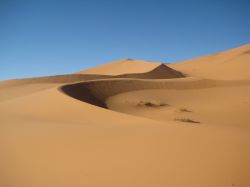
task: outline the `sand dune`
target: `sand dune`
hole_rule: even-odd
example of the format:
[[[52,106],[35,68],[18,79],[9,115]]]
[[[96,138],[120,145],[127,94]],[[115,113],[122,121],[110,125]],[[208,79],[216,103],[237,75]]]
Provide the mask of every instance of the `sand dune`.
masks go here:
[[[250,75],[249,71],[250,67],[250,44],[234,49],[219,53],[201,57],[193,59],[187,60],[183,62],[168,65],[171,66],[170,67],[190,76],[203,78],[218,79],[234,80],[235,79],[250,79]]]
[[[1,111],[0,115],[1,123],[1,150],[5,153],[1,155],[1,186],[33,187],[38,185],[43,186],[108,186],[163,186],[167,185],[174,186],[228,186],[234,184],[241,186],[248,186],[250,181],[248,177],[249,169],[249,132],[244,129],[232,128],[214,128],[208,125],[190,126],[177,122],[162,123],[155,121],[114,112],[83,103],[63,94],[56,87],[7,101],[0,104]],[[182,180],[175,179],[180,177]]]
[[[114,78],[130,78],[147,79],[165,79],[176,78],[180,78],[185,77],[182,73],[175,70],[171,68],[164,64],[162,64],[147,72],[141,73],[122,74],[120,75],[114,76]]]
[[[77,72],[77,74],[94,74],[113,75],[129,74],[133,73],[144,73],[150,71],[155,68],[161,64],[160,62],[153,62],[155,63],[145,61],[143,60],[124,59],[106,64],[93,68]]]
[[[248,98],[250,91],[250,80],[220,81],[216,80],[194,79],[186,79],[158,80],[154,81],[150,80],[128,79],[108,79],[110,80],[90,81],[62,86],[61,90],[68,95],[74,98],[100,107],[107,108],[117,111],[140,116],[169,121],[174,120],[185,121],[185,119],[196,120],[196,122],[203,122],[218,125],[233,125],[237,127],[249,127],[249,123],[250,119],[249,114],[249,106],[245,103],[250,103],[250,98]],[[232,113],[238,118],[227,118]],[[183,112],[182,109],[186,109],[188,104],[188,112]],[[199,117],[193,111],[199,111]],[[143,107],[140,107],[140,102],[143,102]],[[234,105],[237,105],[237,109],[233,109]],[[160,103],[164,106],[159,109]],[[229,100],[232,102],[225,102]],[[165,106],[171,104],[171,106]]]
[[[185,77],[181,73],[170,68],[163,64],[161,64],[154,69],[144,73],[125,74],[117,75],[111,76],[113,75],[108,75],[86,74],[75,74],[51,76],[45,77],[29,78],[9,80],[0,82],[0,96],[0,101],[17,97],[37,91],[48,88],[53,87],[53,85],[67,83],[72,83],[81,81],[96,80],[102,79],[119,78],[132,78],[151,79],[155,79],[160,78],[164,79]]]
[[[174,78],[185,77],[180,72],[173,70],[175,69],[170,68],[166,65],[162,64],[158,65],[157,63],[150,63],[153,68],[148,71],[140,73],[141,72],[127,74],[115,75],[93,74],[75,74],[61,75],[42,77],[29,78],[17,79],[10,80],[0,81],[0,89],[5,89],[11,87],[23,85],[28,84],[49,83],[69,83],[82,81],[93,80],[103,79],[114,78],[140,78],[147,79],[168,78]],[[117,64],[113,65],[117,67]],[[141,64],[137,64],[136,66],[140,65]]]
[[[78,187],[82,186],[95,187],[103,186],[136,187],[159,187],[172,186],[209,187],[214,186],[227,187],[232,186],[245,187],[250,186],[249,174],[250,170],[250,136],[249,132],[250,94],[250,78],[247,72],[249,65],[249,44],[236,49],[167,66],[157,63],[125,59],[88,70],[79,71],[78,74],[26,79],[2,81],[0,87],[0,186],[7,187]]]
[[[121,78],[123,79],[114,79],[94,81],[86,81],[79,83],[65,85],[61,87],[62,91],[75,98],[87,102],[89,102],[84,100],[85,93],[90,94],[95,98],[104,102],[108,97],[125,92],[137,90],[160,89],[172,89],[176,90],[197,89],[201,89],[217,87],[231,87],[248,85],[250,84],[250,80],[237,80],[233,81],[201,79],[195,79],[191,78],[187,79],[158,80],[149,80],[131,79],[127,79]],[[77,93],[82,92],[81,95]]]

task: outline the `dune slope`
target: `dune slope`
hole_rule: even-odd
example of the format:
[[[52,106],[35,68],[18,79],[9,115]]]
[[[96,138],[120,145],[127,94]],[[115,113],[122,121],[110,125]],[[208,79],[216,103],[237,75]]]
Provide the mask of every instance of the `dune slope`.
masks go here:
[[[147,79],[165,79],[176,78],[180,78],[185,77],[182,73],[171,68],[164,64],[161,64],[150,71],[142,73],[139,73],[123,74],[112,77],[115,78],[130,78]]]
[[[38,186],[50,187],[73,186],[88,186],[92,187],[99,186],[164,186],[168,185],[176,187],[181,186],[190,186],[194,187],[205,186],[229,186],[233,184],[240,186],[248,186],[250,183],[248,175],[250,171],[249,162],[249,131],[237,128],[213,128],[204,124],[200,126],[184,126],[176,122],[161,123],[144,118],[140,118],[111,111],[83,103],[63,94],[55,87],[32,94],[6,101],[0,104],[1,134],[1,175],[0,180],[1,186],[33,187]]]
[[[250,44],[244,46],[219,53],[200,57],[173,64],[169,64],[170,67],[190,76],[203,78],[218,79],[230,80],[239,79],[250,79],[250,75],[249,71],[250,67]]]
[[[191,187],[209,187],[213,186],[226,187],[236,186],[241,187],[250,186],[250,133],[249,129],[250,97],[250,77],[246,70],[249,65],[249,45],[222,53],[190,60],[186,62],[174,64],[169,67],[156,63],[126,59],[84,71],[72,75],[3,81],[0,84],[0,186],[7,187],[100,187],[104,186],[115,187],[150,187],[154,186],[161,187],[169,186],[174,187],[186,186]],[[186,74],[191,77],[185,78]]]
[[[62,86],[61,89],[64,93],[74,98],[100,107],[112,109],[113,110],[130,114],[168,121],[173,120],[185,121],[185,119],[195,120],[198,122],[208,123],[212,125],[232,125],[238,127],[249,127],[250,98],[248,96],[250,92],[250,80],[223,81],[203,79],[192,79],[187,79],[156,80],[122,79],[114,79],[94,81],[90,81],[66,85]],[[161,102],[164,107],[160,107]],[[237,109],[233,108],[237,105]]]

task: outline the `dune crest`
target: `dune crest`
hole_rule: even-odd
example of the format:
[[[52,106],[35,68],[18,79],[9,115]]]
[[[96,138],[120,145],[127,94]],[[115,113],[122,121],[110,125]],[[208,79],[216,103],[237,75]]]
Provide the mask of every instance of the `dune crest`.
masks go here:
[[[160,65],[156,67],[150,71],[143,73],[139,73],[123,74],[115,76],[113,77],[116,78],[131,78],[148,79],[165,79],[176,78],[180,78],[185,77],[182,73],[171,68],[164,64],[160,64]]]

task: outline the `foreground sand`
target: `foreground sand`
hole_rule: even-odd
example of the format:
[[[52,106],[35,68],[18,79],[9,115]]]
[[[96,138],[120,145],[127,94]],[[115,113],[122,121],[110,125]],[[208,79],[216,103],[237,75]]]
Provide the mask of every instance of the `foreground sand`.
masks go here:
[[[221,187],[240,186],[245,187],[250,186],[250,133],[249,129],[250,111],[250,75],[243,73],[241,78],[236,69],[237,76],[229,77],[229,73],[225,73],[226,81],[216,80],[221,76],[208,72],[195,76],[194,72],[183,70],[189,66],[185,63],[181,69],[181,62],[177,69],[185,74],[199,78],[174,78],[177,74],[171,73],[173,79],[149,80],[139,79],[136,70],[144,62],[140,61],[132,71],[120,72],[119,63],[113,63],[115,67],[112,74],[106,73],[107,69],[98,68],[89,71],[93,74],[117,75],[122,74],[133,74],[134,78],[93,76],[88,78],[76,75],[70,78],[58,78],[51,77],[41,81],[34,80],[30,81],[24,80],[5,82],[1,84],[0,107],[0,166],[0,186],[7,187],[38,187],[123,186],[143,187],[148,186],[174,186],[206,187],[216,186]],[[242,61],[250,67],[249,54],[244,52]],[[159,64],[152,63],[151,69],[146,68],[144,72],[157,68]],[[194,122],[184,122],[179,119],[189,119]],[[241,53],[249,49],[249,44],[247,49],[243,46]]]

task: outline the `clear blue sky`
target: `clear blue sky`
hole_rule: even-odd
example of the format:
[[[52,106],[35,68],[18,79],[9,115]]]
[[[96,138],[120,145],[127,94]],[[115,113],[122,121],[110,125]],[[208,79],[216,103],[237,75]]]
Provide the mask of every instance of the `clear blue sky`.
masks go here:
[[[244,0],[80,0],[0,0],[0,79],[7,79],[70,73],[76,71],[123,58],[142,59],[146,60],[167,62],[171,63],[240,46],[250,42],[250,0]]]

